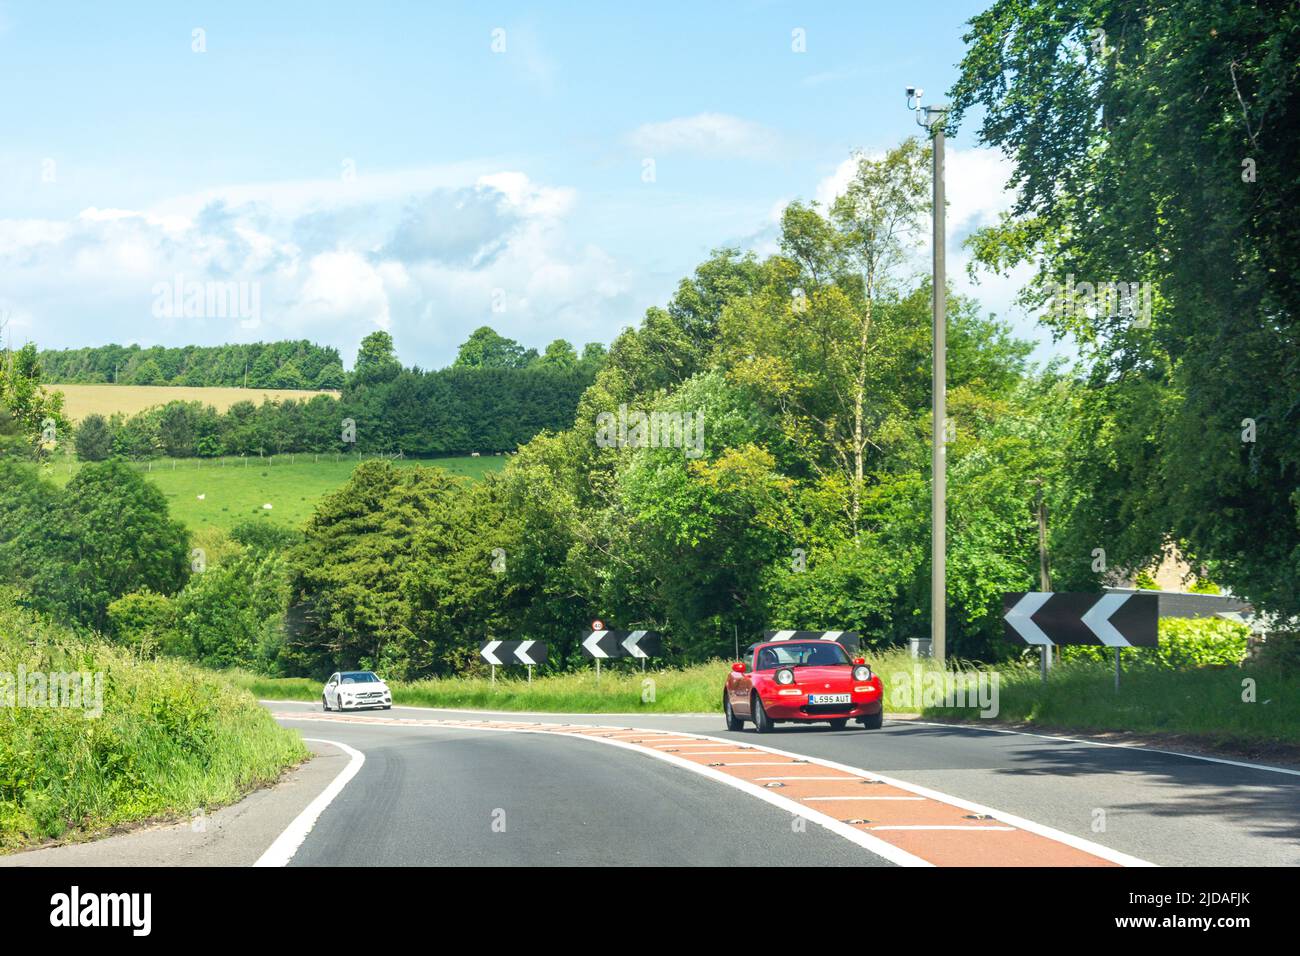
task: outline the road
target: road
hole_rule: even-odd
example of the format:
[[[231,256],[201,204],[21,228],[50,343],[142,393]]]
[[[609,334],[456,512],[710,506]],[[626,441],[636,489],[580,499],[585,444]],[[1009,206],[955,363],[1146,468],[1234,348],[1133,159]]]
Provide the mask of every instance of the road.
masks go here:
[[[394,864],[568,864],[601,865],[712,864],[856,865],[888,863],[886,856],[814,823],[799,827],[790,812],[706,776],[646,755],[645,748],[685,749],[646,742],[627,749],[598,746],[600,733],[580,742],[550,733],[524,733],[446,726],[446,722],[499,718],[502,725],[535,730],[605,726],[702,735],[854,767],[910,789],[880,799],[918,801],[913,792],[973,803],[1060,832],[1051,843],[1064,854],[1063,839],[1157,865],[1300,865],[1300,775],[1142,750],[969,728],[892,721],[876,732],[781,726],[773,735],[726,732],[714,715],[493,715],[402,707],[363,715],[324,715],[312,703],[264,702],[283,722],[308,736],[342,742],[365,754],[365,765],[321,815],[292,859],[293,865]],[[915,834],[878,834],[938,865],[1000,863],[991,835],[939,831],[918,844]],[[703,757],[691,763],[725,767],[737,753],[730,746],[694,741]],[[917,814],[919,803],[857,804],[888,823],[878,808]],[[972,830],[993,820],[929,830]],[[1038,863],[1006,851],[1005,863]],[[862,797],[815,796],[809,800],[866,800]],[[796,768],[830,780],[815,764]],[[847,804],[818,804],[823,809],[849,810]],[[1082,862],[1066,855],[1061,865]]]
[[[342,741],[366,754],[363,769],[322,814],[289,865],[352,866],[372,864],[438,866],[510,865],[515,866],[575,865],[596,866],[723,865],[849,866],[885,862],[817,826],[795,831],[788,813],[741,795],[729,799],[712,781],[631,753],[545,736],[413,728],[413,733],[381,727],[303,725],[305,733]]]

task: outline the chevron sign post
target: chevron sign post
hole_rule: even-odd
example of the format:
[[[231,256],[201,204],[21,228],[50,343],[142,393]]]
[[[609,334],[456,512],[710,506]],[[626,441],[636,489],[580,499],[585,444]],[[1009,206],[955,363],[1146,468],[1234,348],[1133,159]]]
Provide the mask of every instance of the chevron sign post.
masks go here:
[[[857,653],[860,647],[860,634],[855,631],[818,631],[796,630],[770,630],[764,632],[764,641],[775,642],[794,640],[819,640],[832,641],[840,644],[852,655]]]
[[[549,647],[545,642],[530,640],[487,640],[480,649],[480,656],[492,666],[492,682],[495,683],[495,671],[497,666],[524,665],[528,666],[529,680],[531,684],[533,666],[546,662]]]
[[[588,631],[581,644],[583,656],[596,661],[596,675],[599,682],[602,660],[633,657],[641,659],[643,665],[648,658],[662,656],[662,636],[657,632],[645,630],[625,631],[603,629]]]
[[[1042,647],[1045,661],[1046,648],[1053,645],[1107,646],[1115,648],[1116,690],[1119,686],[1120,649],[1127,647],[1155,647],[1158,643],[1158,597],[1154,594],[1043,592],[1015,592],[1003,594],[1004,628],[1007,638]]]

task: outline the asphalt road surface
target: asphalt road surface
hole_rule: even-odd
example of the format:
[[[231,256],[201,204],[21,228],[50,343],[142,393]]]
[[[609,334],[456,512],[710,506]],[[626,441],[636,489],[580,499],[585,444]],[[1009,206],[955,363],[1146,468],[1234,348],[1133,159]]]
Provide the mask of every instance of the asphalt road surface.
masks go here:
[[[323,812],[288,865],[307,866],[417,865],[424,866],[523,865],[646,866],[669,865],[772,865],[817,867],[886,864],[883,860],[814,825],[795,826],[791,814],[682,769],[617,749],[539,735],[284,721],[309,736],[340,741],[366,754],[362,768]]]
[[[324,810],[292,859],[292,865],[423,864],[565,864],[598,865],[715,864],[813,866],[885,863],[878,856],[818,826],[794,827],[790,813],[700,775],[635,753],[549,735],[323,720],[318,703],[264,702],[306,736],[340,741],[366,754],[360,772]],[[838,762],[996,809],[1158,865],[1300,865],[1300,774],[1127,748],[985,730],[888,721],[881,731],[781,725],[772,735],[725,731],[720,715],[500,715],[503,720],[630,727],[697,733]],[[408,721],[484,718],[484,713],[399,707],[363,715]]]

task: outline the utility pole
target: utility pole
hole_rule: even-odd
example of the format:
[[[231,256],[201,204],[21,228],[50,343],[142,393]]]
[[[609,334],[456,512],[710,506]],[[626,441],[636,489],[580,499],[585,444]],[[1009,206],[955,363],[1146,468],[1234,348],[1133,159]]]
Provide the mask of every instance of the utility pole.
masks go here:
[[[1038,523],[1039,550],[1040,562],[1040,590],[1049,593],[1052,589],[1051,585],[1049,561],[1047,547],[1047,524],[1045,506],[1043,496],[1043,481],[1040,477],[1029,482],[1037,487],[1036,496],[1036,511]]]
[[[1047,528],[1045,506],[1043,496],[1043,478],[1030,479],[1029,484],[1036,485],[1036,500],[1035,507],[1038,525],[1040,568],[1040,592],[1051,592],[1050,570],[1047,547]],[[1045,682],[1052,663],[1053,649],[1049,646],[1043,646],[1040,650],[1041,656],[1041,677]],[[1056,653],[1059,659],[1059,649]]]
[[[933,171],[933,200],[932,204],[933,288],[932,310],[933,318],[932,443],[931,654],[941,667],[945,665],[946,653],[946,453],[947,431],[946,400],[946,296],[944,154],[945,138],[943,124],[948,110],[947,106],[922,106],[923,89],[909,86],[906,90],[908,108],[915,112],[917,124],[931,132]]]

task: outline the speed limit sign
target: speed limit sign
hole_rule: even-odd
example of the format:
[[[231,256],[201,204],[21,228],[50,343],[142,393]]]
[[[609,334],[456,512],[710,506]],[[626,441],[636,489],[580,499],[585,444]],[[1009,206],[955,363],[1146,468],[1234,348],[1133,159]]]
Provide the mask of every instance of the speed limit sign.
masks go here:
[[[592,621],[591,628],[592,631],[601,631],[605,630],[605,625],[603,621],[597,619]]]

